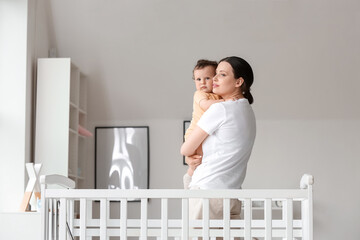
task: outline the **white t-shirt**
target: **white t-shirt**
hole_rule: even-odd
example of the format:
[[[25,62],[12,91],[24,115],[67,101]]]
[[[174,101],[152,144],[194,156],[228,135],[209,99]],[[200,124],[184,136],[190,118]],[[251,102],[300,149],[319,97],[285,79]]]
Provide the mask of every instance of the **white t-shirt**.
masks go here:
[[[192,177],[190,187],[196,186],[202,189],[240,189],[246,174],[247,163],[249,159],[255,139],[256,131],[256,125],[254,113],[247,99],[243,98],[235,101],[229,101],[213,104],[202,116],[198,122],[197,125],[209,135],[202,144],[203,152],[202,164],[197,167]]]

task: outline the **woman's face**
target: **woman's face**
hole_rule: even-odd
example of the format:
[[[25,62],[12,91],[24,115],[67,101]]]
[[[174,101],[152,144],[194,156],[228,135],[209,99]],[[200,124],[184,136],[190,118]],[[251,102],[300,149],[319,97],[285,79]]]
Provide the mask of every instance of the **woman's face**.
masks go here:
[[[221,96],[225,99],[229,96],[233,96],[235,94],[239,92],[239,87],[241,86],[242,82],[242,78],[236,79],[235,79],[232,67],[228,62],[222,61],[224,62],[220,62],[216,70],[216,74],[213,80],[213,93],[214,93]]]

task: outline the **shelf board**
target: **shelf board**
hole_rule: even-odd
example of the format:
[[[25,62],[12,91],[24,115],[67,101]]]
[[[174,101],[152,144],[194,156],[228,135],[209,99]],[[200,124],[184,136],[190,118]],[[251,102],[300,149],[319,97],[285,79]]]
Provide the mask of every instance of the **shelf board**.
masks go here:
[[[85,180],[85,177],[81,176],[78,176],[71,173],[68,173],[68,177],[73,179],[84,180]]]
[[[70,106],[74,108],[78,108],[78,107],[75,103],[71,102],[70,101]]]
[[[71,178],[76,179],[77,177],[77,176],[71,173],[68,173],[68,177]]]
[[[76,135],[78,134],[77,131],[71,128],[69,128],[69,132],[70,132]]]
[[[83,114],[84,115],[88,114],[86,112],[86,111],[80,108],[79,109],[79,113]]]

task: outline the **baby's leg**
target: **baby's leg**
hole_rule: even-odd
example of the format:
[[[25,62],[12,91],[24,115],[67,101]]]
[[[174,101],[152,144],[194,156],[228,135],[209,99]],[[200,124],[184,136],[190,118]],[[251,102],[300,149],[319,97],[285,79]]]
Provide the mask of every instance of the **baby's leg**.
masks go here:
[[[192,179],[193,172],[195,171],[196,167],[189,166],[187,172],[183,177],[183,181],[184,189],[189,189],[189,185]],[[196,151],[195,154],[201,156],[202,156],[203,152],[202,151],[202,145],[200,145]]]
[[[184,189],[189,189],[189,187],[192,177],[187,173],[185,173],[183,177],[183,181]]]
[[[193,175],[193,173],[197,167],[197,166],[201,164],[201,161],[200,164],[199,164],[195,166],[190,164],[187,171],[188,175],[191,176]],[[200,145],[196,150],[194,155],[197,155],[202,156],[203,152],[202,151],[202,145]]]

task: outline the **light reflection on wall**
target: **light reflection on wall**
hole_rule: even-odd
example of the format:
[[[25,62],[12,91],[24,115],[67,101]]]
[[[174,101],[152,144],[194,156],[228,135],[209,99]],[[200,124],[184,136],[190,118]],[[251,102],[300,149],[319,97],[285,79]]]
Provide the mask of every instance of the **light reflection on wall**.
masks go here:
[[[133,145],[133,138],[135,131],[131,128],[114,128],[114,142],[111,166],[109,172],[109,178],[108,189],[138,189],[138,186],[134,186],[134,169],[130,160],[130,155],[128,151],[129,146]]]

